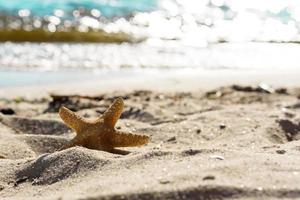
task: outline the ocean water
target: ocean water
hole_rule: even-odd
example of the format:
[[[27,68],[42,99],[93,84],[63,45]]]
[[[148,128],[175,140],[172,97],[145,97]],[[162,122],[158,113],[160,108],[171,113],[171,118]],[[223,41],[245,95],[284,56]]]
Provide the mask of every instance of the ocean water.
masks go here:
[[[101,37],[101,31],[110,34],[123,33],[132,38],[151,38],[166,40],[179,40],[188,45],[202,46],[207,43],[228,42],[262,41],[267,42],[300,42],[299,30],[300,26],[300,3],[292,0],[242,0],[238,1],[234,0],[113,0],[8,0],[0,0],[0,41],[35,41],[28,33],[34,33],[36,37],[41,37],[41,41],[66,41],[70,42],[97,41],[102,42],[106,39],[97,40],[89,38],[89,32],[97,32],[98,36],[93,35],[92,37]],[[59,36],[63,32],[68,32],[71,34]],[[72,37],[72,33],[77,32],[77,35]],[[85,33],[86,37],[82,33],[78,37],[78,32]],[[125,38],[126,43],[131,40]]]
[[[130,14],[134,12],[143,12],[155,10],[157,8],[157,4],[156,0],[0,0],[0,12],[5,13],[8,15],[16,15],[21,14],[29,15],[42,17],[48,15],[52,15],[56,13],[60,13],[61,17],[68,18],[72,16],[73,11],[80,9],[92,10],[93,9],[100,11],[101,15],[107,17],[121,16],[125,16]]]
[[[300,40],[300,3],[292,0],[192,0],[27,0],[0,0],[0,86],[47,83],[80,78],[80,73],[76,72],[64,79],[63,71],[84,71],[91,74],[106,75],[110,73],[125,74],[124,70],[139,70],[166,69],[170,70],[189,69],[192,73],[194,69],[215,70],[221,69],[252,70],[286,70],[300,68],[297,59]]]

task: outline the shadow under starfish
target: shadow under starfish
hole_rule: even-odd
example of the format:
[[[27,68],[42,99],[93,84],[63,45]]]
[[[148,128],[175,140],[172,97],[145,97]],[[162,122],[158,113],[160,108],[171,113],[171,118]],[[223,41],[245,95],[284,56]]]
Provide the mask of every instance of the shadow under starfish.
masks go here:
[[[130,151],[118,149],[114,149],[110,151],[110,153],[122,155],[127,155],[131,153]]]
[[[82,146],[91,149],[101,150],[114,153],[125,155],[131,152],[122,150],[114,148],[121,147],[129,147],[140,146],[148,143],[149,137],[145,135],[140,135],[134,134],[127,132],[119,131],[114,128],[117,121],[120,118],[124,105],[122,98],[117,98],[113,103],[106,111],[102,116],[95,120],[88,120],[81,117],[72,111],[64,107],[60,107],[59,114],[62,119],[70,128],[76,132],[76,136],[67,144],[59,150],[66,149],[75,146]]]

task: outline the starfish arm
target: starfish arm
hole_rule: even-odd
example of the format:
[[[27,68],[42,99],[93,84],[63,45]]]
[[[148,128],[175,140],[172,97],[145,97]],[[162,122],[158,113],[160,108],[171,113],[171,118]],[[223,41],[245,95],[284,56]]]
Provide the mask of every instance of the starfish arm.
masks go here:
[[[86,126],[87,122],[86,122],[78,115],[72,111],[68,109],[67,108],[62,106],[59,111],[59,114],[62,120],[71,128],[77,132],[75,133],[80,133]]]
[[[122,98],[117,98],[113,103],[106,111],[102,116],[103,120],[104,118],[104,123],[108,125],[109,127],[113,128],[115,125],[118,119],[120,118],[124,105]]]
[[[113,148],[114,147],[127,147],[140,146],[148,143],[149,141],[149,137],[145,135],[138,135],[130,133],[123,132],[117,131],[114,134],[113,132],[112,140],[111,140]]]

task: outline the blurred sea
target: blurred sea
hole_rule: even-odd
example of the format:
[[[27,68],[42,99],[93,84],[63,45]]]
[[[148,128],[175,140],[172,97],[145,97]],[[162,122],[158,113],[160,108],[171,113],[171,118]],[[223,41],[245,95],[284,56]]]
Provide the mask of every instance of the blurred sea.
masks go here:
[[[300,3],[293,0],[203,0],[199,1],[195,0],[58,0],[0,0],[0,77],[12,77],[12,70],[23,71],[53,72],[62,70],[83,71],[91,71],[97,74],[110,70],[131,69],[143,70],[156,69],[202,68],[206,70],[219,69],[258,70],[262,68],[267,70],[299,67],[296,57],[299,50],[300,36],[299,32],[300,24]],[[0,85],[7,85],[12,78],[2,78]],[[28,81],[33,80],[32,76],[28,76]],[[284,48],[285,53],[281,54]]]
[[[14,0],[4,1],[4,0],[0,2],[0,10],[3,14],[10,15],[26,15],[30,15],[38,17],[42,17],[54,15],[65,18],[72,18],[73,12],[77,10],[86,10],[93,11],[94,15],[100,15],[107,17],[124,16],[132,14],[134,12],[143,12],[148,11],[155,10],[157,6],[156,0],[58,0]]]

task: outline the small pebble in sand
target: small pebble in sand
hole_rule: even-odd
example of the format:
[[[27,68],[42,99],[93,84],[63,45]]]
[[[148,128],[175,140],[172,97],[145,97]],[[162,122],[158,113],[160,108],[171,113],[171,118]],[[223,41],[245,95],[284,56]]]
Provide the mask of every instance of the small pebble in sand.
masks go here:
[[[219,127],[221,129],[225,129],[226,127],[226,125],[224,124],[220,124]]]
[[[159,180],[159,183],[162,184],[166,184],[170,183],[170,181],[165,179],[163,179]]]
[[[176,137],[174,136],[172,137],[170,137],[170,138],[165,141],[167,142],[172,142],[176,141]]]
[[[206,93],[207,98],[212,99],[214,99],[222,97],[224,95],[222,91],[219,90],[217,91],[214,90]]]
[[[15,114],[15,111],[13,109],[9,108],[2,108],[1,110],[0,108],[0,113],[1,113],[5,115],[11,115]]]
[[[277,152],[275,153],[281,154],[285,154],[287,152],[284,150],[280,149],[275,151]]]
[[[198,134],[202,133],[201,132],[201,129],[197,129],[196,132]]]
[[[211,155],[210,158],[213,159],[219,160],[223,160],[226,159],[222,156],[218,155]]]
[[[202,178],[204,179],[201,179],[205,181],[208,180],[215,180],[215,176],[211,175],[208,175]]]
[[[265,92],[271,94],[275,92],[275,91],[276,90],[269,85],[264,83],[260,83],[258,86],[259,89],[263,92]]]

